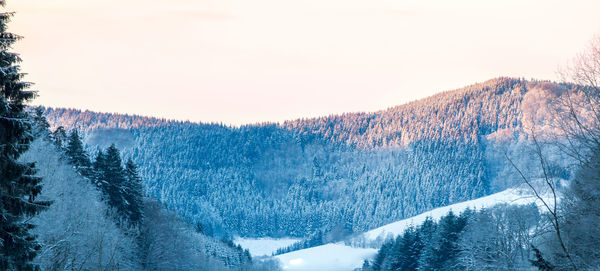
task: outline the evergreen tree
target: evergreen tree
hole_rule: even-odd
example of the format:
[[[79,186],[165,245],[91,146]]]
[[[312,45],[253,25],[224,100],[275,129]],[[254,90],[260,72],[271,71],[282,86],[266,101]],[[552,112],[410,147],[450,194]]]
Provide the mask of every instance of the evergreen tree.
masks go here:
[[[130,222],[135,225],[139,224],[143,218],[143,190],[141,177],[139,175],[137,167],[130,157],[126,162],[125,169],[125,176],[126,180],[125,187],[125,199],[128,204],[128,210],[127,214]]]
[[[34,110],[33,115],[33,121],[35,125],[34,129],[34,135],[35,137],[39,137],[48,138],[49,134],[49,129],[50,125],[47,120],[44,116],[44,112],[42,108],[37,106]]]
[[[67,156],[71,165],[73,165],[82,176],[90,178],[92,177],[91,162],[87,153],[84,148],[82,141],[76,128],[69,135],[65,153]]]
[[[105,161],[105,156],[104,152],[100,149],[98,149],[92,166],[93,166],[93,174],[95,183],[103,192],[104,190],[103,186],[106,186],[104,179]]]
[[[401,253],[396,261],[395,270],[403,270],[408,271],[413,270],[417,270],[418,266],[418,262],[423,246],[418,233],[414,228],[410,228],[406,230],[401,239],[399,239],[399,249],[400,253]]]
[[[362,268],[359,270],[364,271],[369,271],[374,270],[371,267],[371,266],[368,260],[364,260],[363,263]]]
[[[392,242],[387,242],[382,245],[382,246],[375,257],[373,262],[371,268],[374,271],[384,271],[384,263],[389,256],[390,252],[392,248],[393,244]]]
[[[137,167],[130,158],[123,168],[119,151],[113,144],[104,151],[99,150],[93,165],[94,171],[93,175],[97,184],[104,194],[104,198],[110,206],[115,212],[119,221],[124,220],[133,225],[139,225],[143,218],[143,190],[141,180]]]
[[[127,202],[124,194],[126,180],[121,158],[118,150],[113,143],[111,146],[107,148],[105,152],[99,152],[95,164],[96,170],[97,182],[102,190],[109,205],[116,211],[119,218],[123,218],[127,216]]]
[[[436,233],[438,229],[438,224],[429,217],[428,217],[419,228],[418,231],[422,239],[423,245],[418,261],[419,270],[430,270],[429,265],[436,257],[435,245],[436,239]]]
[[[17,54],[9,51],[13,43],[20,39],[20,36],[7,32],[7,24],[14,13],[0,13],[0,134],[0,270],[36,270],[40,268],[31,263],[40,247],[35,238],[29,231],[35,226],[28,222],[30,218],[44,209],[49,203],[34,200],[41,191],[41,178],[33,176],[36,171],[33,163],[21,163],[17,161],[20,155],[25,152],[33,138],[32,124],[28,119],[28,114],[24,111],[25,103],[35,97],[35,92],[27,89],[31,84],[22,81],[23,74],[18,64],[21,60]],[[5,2],[0,0],[0,5],[4,6]]]
[[[535,259],[530,260],[530,263],[539,270],[542,271],[549,271],[553,270],[553,269],[552,265],[545,260],[542,254],[539,249],[538,249],[534,246],[532,246],[532,251],[533,249]]]
[[[60,151],[61,150],[65,147],[67,140],[67,134],[63,126],[59,126],[52,132],[51,137],[54,143],[57,147]]]

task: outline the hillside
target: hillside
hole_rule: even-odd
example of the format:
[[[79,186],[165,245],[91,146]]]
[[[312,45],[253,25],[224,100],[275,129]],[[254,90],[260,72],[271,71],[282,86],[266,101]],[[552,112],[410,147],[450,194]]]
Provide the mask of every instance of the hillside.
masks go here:
[[[376,254],[377,250],[369,247],[380,247],[385,240],[392,240],[401,235],[409,228],[421,225],[427,218],[437,221],[450,212],[461,213],[468,209],[479,210],[507,204],[516,206],[536,203],[540,204],[527,189],[517,188],[512,188],[491,195],[473,200],[458,203],[434,209],[415,216],[391,223],[366,232],[357,234],[352,238],[343,242],[325,244],[320,246],[296,251],[276,256],[281,262],[285,270],[307,271],[312,270],[327,270],[334,271],[353,270],[362,266],[364,260],[372,260]]]
[[[500,158],[503,150],[520,152],[519,142],[525,140],[521,132],[524,123],[544,113],[538,110],[548,96],[561,94],[566,86],[550,83],[507,78],[500,78],[373,113],[352,113],[319,118],[290,121],[280,124],[264,124],[233,127],[216,124],[202,124],[132,116],[63,109],[46,108],[46,115],[51,125],[84,130],[90,147],[107,145],[114,142],[139,164],[148,195],[158,199],[191,222],[201,224],[215,234],[236,234],[249,237],[275,236],[291,236],[302,237],[318,232],[324,232],[326,241],[333,241],[352,232],[361,232],[438,207],[476,198],[504,189],[515,183],[506,173],[512,169]]]
[[[23,160],[35,162],[39,169],[37,176],[43,177],[43,190],[39,198],[53,202],[49,208],[33,219],[36,226],[33,231],[44,248],[34,261],[44,270],[90,270],[94,269],[111,270],[140,270],[147,267],[163,270],[175,269],[180,270],[220,270],[224,271],[239,270],[267,270],[261,267],[252,265],[252,260],[244,251],[233,245],[199,233],[174,213],[166,210],[154,200],[144,200],[144,221],[137,229],[117,223],[111,212],[111,208],[103,198],[101,190],[90,180],[80,175],[68,161],[64,153],[46,139],[38,139],[31,145],[31,149],[23,155]]]

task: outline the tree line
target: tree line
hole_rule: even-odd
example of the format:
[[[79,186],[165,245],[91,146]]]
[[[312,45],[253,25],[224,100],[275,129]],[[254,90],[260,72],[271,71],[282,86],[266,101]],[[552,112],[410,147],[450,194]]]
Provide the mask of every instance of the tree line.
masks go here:
[[[384,243],[373,260],[367,261],[363,264],[362,270],[366,271],[419,270],[522,270],[531,268],[530,257],[532,250],[531,244],[534,237],[532,230],[537,225],[540,215],[536,206],[532,204],[523,206],[500,205],[488,209],[476,210],[467,210],[458,215],[450,212],[437,221],[427,218],[422,224],[411,227],[402,234]]]

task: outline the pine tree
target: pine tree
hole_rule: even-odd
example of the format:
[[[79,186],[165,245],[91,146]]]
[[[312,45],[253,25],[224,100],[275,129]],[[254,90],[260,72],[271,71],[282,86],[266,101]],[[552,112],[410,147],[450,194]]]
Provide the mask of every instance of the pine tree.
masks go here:
[[[129,221],[134,225],[138,225],[143,218],[143,192],[142,181],[139,175],[137,167],[130,157],[127,161],[125,167],[125,176],[126,180],[125,187],[125,199],[128,203],[128,211],[127,213]]]
[[[112,207],[116,212],[118,222],[123,219],[131,221],[130,218],[135,216],[135,220],[139,222],[142,218],[141,213],[141,198],[135,199],[129,193],[131,189],[136,196],[142,188],[135,185],[128,187],[128,177],[137,178],[137,170],[135,167],[131,169],[136,171],[136,176],[128,176],[128,172],[123,167],[120,153],[118,148],[113,144],[103,152],[99,150],[94,165],[94,169],[96,178],[96,182],[104,194],[104,198],[110,207]],[[132,202],[136,206],[134,215],[131,210]]]
[[[534,246],[532,246],[532,251],[533,249],[535,259],[530,260],[530,263],[539,270],[542,271],[552,271],[553,269],[552,265],[545,260],[542,254],[539,249]]]
[[[105,164],[105,156],[102,150],[98,148],[93,164],[94,176],[96,183],[98,187],[102,188],[103,184]]]
[[[69,163],[74,166],[81,175],[85,177],[92,178],[91,162],[86,151],[85,150],[77,129],[74,129],[69,135],[65,153],[69,159]]]
[[[48,139],[49,135],[49,129],[50,125],[47,120],[44,116],[44,112],[42,108],[43,107],[36,107],[34,110],[33,114],[34,130],[34,135],[37,139],[37,137],[41,137],[47,139]]]
[[[27,89],[31,84],[21,81],[23,76],[18,64],[21,60],[17,54],[9,51],[13,43],[20,39],[20,36],[7,32],[7,24],[14,13],[0,13],[0,154],[0,270],[39,270],[32,262],[40,247],[35,238],[30,232],[34,226],[27,220],[47,207],[49,203],[34,200],[41,191],[41,178],[35,177],[35,168],[33,163],[21,163],[17,160],[23,152],[27,150],[33,138],[32,125],[25,110],[25,103],[35,97],[35,92]],[[0,0],[0,5],[4,6],[5,2]]]
[[[438,267],[439,251],[440,248],[439,245],[440,236],[438,232],[443,220],[448,217],[443,217],[440,221],[439,225],[430,218],[426,219],[419,229],[420,232],[423,237],[424,246],[419,259],[419,270],[434,270]]]
[[[122,165],[122,161],[118,150],[114,144],[108,147],[104,153],[100,151],[99,152],[96,158],[95,167],[96,171],[97,183],[105,195],[105,199],[109,205],[116,211],[119,218],[123,218],[126,217],[126,207],[127,203],[124,196],[125,173]]]
[[[408,271],[413,270],[417,270],[418,266],[418,261],[423,246],[417,232],[414,228],[408,228],[404,233],[401,239],[398,240],[399,246],[399,254],[396,260],[396,270],[404,270]]]
[[[59,150],[63,150],[64,146],[65,147],[67,140],[67,135],[65,130],[63,126],[59,126],[51,133],[51,137],[54,143],[57,147]]]

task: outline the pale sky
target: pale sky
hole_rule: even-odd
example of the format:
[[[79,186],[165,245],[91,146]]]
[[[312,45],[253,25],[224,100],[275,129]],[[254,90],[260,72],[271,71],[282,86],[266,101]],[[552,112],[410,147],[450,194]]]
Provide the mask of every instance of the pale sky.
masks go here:
[[[110,112],[132,113],[185,120],[238,124],[282,120],[357,111],[374,111],[500,76],[508,76],[555,80],[557,68],[583,49],[594,34],[600,33],[600,1],[592,0],[361,0],[47,0],[9,0],[6,9],[17,11],[10,30],[25,37],[15,48],[24,58],[23,71],[29,73],[28,80],[35,83],[40,95],[35,104]]]

